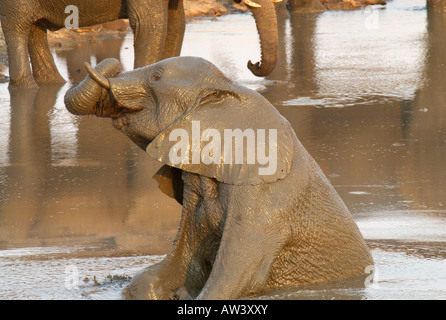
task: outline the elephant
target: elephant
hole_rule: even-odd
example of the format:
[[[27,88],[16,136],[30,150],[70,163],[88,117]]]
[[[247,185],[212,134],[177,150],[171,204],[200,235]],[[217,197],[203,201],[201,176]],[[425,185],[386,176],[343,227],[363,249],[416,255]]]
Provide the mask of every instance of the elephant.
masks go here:
[[[442,0],[427,0],[427,9],[433,12],[446,12],[446,1]]]
[[[136,70],[123,72],[120,63],[115,59],[106,59],[93,68],[86,64],[89,75],[65,94],[65,104],[68,111],[76,115],[93,115],[111,118],[113,126],[126,135],[152,158],[164,164],[154,176],[163,192],[182,205],[182,215],[179,229],[171,250],[162,261],[140,271],[122,293],[127,299],[235,299],[253,296],[286,286],[300,286],[334,280],[363,277],[367,268],[373,265],[373,259],[362,235],[348,209],[315,161],[299,141],[289,122],[261,95],[230,80],[212,63],[200,57],[173,57]],[[237,145],[237,129],[243,143]],[[264,160],[265,150],[269,150],[269,161]],[[223,143],[217,138],[225,136]]]
[[[77,8],[80,28],[124,18],[128,18],[135,35],[134,43],[135,55],[134,68],[146,66],[163,59],[180,55],[185,29],[185,14],[182,0],[98,0],[92,1],[78,0],[2,0],[0,3],[0,16],[8,50],[10,74],[10,85],[21,87],[36,87],[40,84],[57,83],[64,83],[65,81],[58,71],[52,55],[48,46],[47,35],[47,30],[55,31],[64,28],[68,17],[67,8]],[[249,68],[256,76],[264,76],[270,73],[274,67],[277,57],[277,25],[276,16],[272,0],[258,0],[254,2],[247,0],[243,0],[251,10],[256,20],[261,42],[262,59],[257,63],[248,63]],[[28,61],[30,56],[32,67],[32,71]]]
[[[288,6],[291,12],[294,13],[317,13],[326,11],[325,7],[323,5],[320,0],[289,0],[288,2]]]

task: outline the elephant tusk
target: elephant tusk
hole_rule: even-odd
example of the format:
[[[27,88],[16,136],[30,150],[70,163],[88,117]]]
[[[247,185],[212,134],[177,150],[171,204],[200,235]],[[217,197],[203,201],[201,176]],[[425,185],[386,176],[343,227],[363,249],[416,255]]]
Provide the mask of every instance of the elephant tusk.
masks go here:
[[[247,6],[259,8],[262,6],[250,0],[243,0],[243,1]]]
[[[274,3],[282,2],[284,0],[273,0]]]
[[[110,89],[110,83],[108,79],[94,69],[93,69],[89,63],[85,62],[85,67],[90,76],[99,84],[103,87],[107,89]]]

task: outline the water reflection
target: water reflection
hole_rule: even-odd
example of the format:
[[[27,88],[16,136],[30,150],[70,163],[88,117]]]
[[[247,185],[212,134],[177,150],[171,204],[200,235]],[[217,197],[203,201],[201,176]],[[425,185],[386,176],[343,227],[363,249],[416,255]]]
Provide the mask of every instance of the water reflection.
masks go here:
[[[445,189],[444,168],[441,155],[446,151],[443,129],[444,109],[441,105],[444,100],[442,89],[446,80],[443,76],[444,38],[443,17],[429,15],[428,20],[425,11],[419,10],[417,1],[411,1],[412,6],[401,8],[397,2],[390,12],[383,11],[380,15],[381,29],[368,31],[364,26],[362,12],[343,12],[334,14],[289,16],[278,21],[282,42],[278,66],[273,74],[267,78],[271,80],[262,92],[292,124],[300,139],[322,167],[353,212],[399,209],[444,209]],[[403,22],[410,18],[410,26]]]
[[[446,27],[446,16],[429,12],[427,29],[428,29],[426,60],[424,72],[426,79],[425,84],[417,91],[415,99],[409,103],[400,107],[403,111],[402,121],[403,125],[402,136],[405,146],[405,155],[407,160],[402,163],[398,175],[403,183],[401,190],[407,200],[411,200],[410,207],[417,208],[421,207],[428,208],[446,208],[446,202],[446,156],[446,69],[445,59],[446,53],[445,33]]]
[[[67,76],[71,83],[77,83],[83,80],[87,74],[86,70],[83,66],[84,62],[88,62],[93,65],[98,63],[107,58],[115,58],[120,60],[122,48],[124,41],[124,37],[115,37],[117,38],[105,39],[97,39],[89,42],[83,41],[70,44],[70,49],[66,50],[57,50],[56,54],[58,61],[63,60],[63,64],[67,70]]]
[[[67,245],[83,244],[100,246],[95,250],[112,250],[116,255],[125,252],[152,253],[164,253],[169,249],[178,224],[180,209],[177,203],[168,199],[159,200],[163,195],[158,191],[156,183],[151,177],[159,167],[158,163],[152,161],[113,128],[107,119],[78,118],[68,113],[64,106],[63,97],[68,87],[86,77],[82,66],[85,61],[99,62],[110,55],[119,59],[124,38],[101,42],[77,44],[72,50],[57,51],[57,56],[67,62],[66,69],[70,83],[64,86],[44,86],[36,90],[10,89],[8,100],[2,99],[2,119],[0,125],[2,140],[0,191],[0,248],[28,246]]]

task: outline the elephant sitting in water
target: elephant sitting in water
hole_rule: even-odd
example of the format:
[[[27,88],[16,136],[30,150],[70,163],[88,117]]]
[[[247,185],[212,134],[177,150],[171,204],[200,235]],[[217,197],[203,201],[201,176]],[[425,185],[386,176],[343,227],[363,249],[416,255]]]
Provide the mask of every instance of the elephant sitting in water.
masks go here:
[[[129,17],[130,24],[135,34],[134,40],[135,56],[135,68],[146,66],[163,59],[180,55],[185,29],[185,15],[183,5],[183,0],[30,0],[0,0],[0,16],[8,50],[10,74],[10,82],[11,86],[28,87],[35,87],[39,84],[52,83],[61,83],[66,82],[58,71],[52,55],[48,46],[47,35],[47,30],[58,30],[64,27],[71,8],[77,8],[79,27],[84,27]],[[242,0],[247,3],[255,18],[258,28],[262,52],[262,60],[255,64],[249,62],[248,66],[253,73],[258,76],[265,76],[271,72],[275,65],[277,57],[277,23],[273,0],[258,0],[254,3],[248,0]],[[32,72],[30,66],[29,59],[31,57]]]
[[[373,264],[372,257],[358,228],[345,205],[313,159],[298,140],[290,124],[269,102],[256,92],[234,83],[212,64],[204,59],[195,57],[179,57],[164,60],[146,67],[122,73],[120,63],[114,59],[105,60],[93,68],[86,64],[89,74],[85,80],[68,91],[65,97],[66,108],[73,114],[110,117],[114,126],[129,137],[151,157],[165,164],[155,176],[164,192],[173,197],[183,206],[180,228],[170,253],[159,263],[148,267],[137,274],[125,292],[126,298],[141,299],[194,298],[201,299],[235,299],[259,294],[265,290],[287,285],[302,285],[363,275],[367,267]]]

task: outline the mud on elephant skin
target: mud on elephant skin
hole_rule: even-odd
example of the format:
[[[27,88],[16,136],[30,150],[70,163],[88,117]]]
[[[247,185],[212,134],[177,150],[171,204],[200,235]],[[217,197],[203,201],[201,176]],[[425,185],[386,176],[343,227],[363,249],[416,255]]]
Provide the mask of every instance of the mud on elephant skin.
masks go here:
[[[301,285],[364,275],[367,267],[373,264],[371,255],[357,226],[345,205],[318,166],[299,141],[290,125],[269,102],[256,92],[239,85],[227,78],[210,62],[198,57],[179,57],[168,59],[134,71],[122,72],[119,62],[113,59],[104,60],[93,69],[87,65],[89,74],[85,80],[67,92],[65,102],[69,111],[77,115],[93,114],[103,117],[110,117],[114,126],[127,135],[151,157],[165,164],[155,176],[162,190],[183,205],[181,224],[171,252],[159,263],[148,267],[137,274],[125,292],[127,298],[142,299],[196,298],[201,299],[235,299],[259,294],[266,290],[288,285]],[[274,170],[266,174],[259,171],[266,165],[258,159],[249,163],[247,150],[241,162],[227,161],[223,154],[231,154],[230,148],[218,154],[218,142],[209,154],[221,156],[205,163],[203,145],[224,136],[224,129],[240,129],[246,133],[251,129],[258,134],[258,141],[264,142],[263,151],[269,150],[269,155],[276,154]],[[172,160],[172,155],[179,155],[177,132],[186,132],[188,137],[199,134],[202,138],[197,161],[192,153],[184,153],[181,161]],[[266,139],[266,131],[269,137],[275,132],[276,140]],[[233,144],[231,157],[238,152]],[[261,140],[260,130],[266,130]]]
[[[427,0],[427,8],[429,11],[436,12],[446,12],[446,1],[444,0]]]

